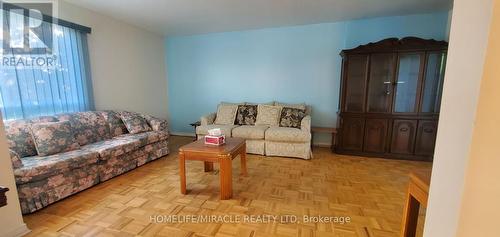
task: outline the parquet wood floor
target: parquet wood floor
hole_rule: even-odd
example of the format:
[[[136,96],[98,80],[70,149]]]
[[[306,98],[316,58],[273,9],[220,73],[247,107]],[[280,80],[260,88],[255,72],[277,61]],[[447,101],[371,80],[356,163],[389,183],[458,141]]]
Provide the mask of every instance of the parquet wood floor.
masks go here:
[[[233,176],[234,199],[219,201],[219,178],[216,171],[209,173],[203,173],[203,162],[188,161],[186,165],[187,173],[187,185],[191,192],[185,196],[180,194],[179,184],[177,150],[179,146],[190,142],[191,138],[173,136],[171,140],[171,155],[151,163],[54,204],[36,213],[24,216],[24,220],[32,231],[28,236],[218,236],[297,236],[301,237],[324,236],[354,237],[393,236],[399,235],[404,199],[409,179],[407,175],[411,169],[431,169],[431,163],[380,159],[335,155],[325,148],[314,148],[314,159],[308,161],[297,159],[247,155],[248,177]],[[226,215],[301,215],[346,216],[351,218],[351,223],[251,223],[247,222],[231,223],[157,223],[149,218],[154,215]],[[239,159],[235,159],[233,164],[234,174],[239,174]],[[420,223],[419,231],[421,235],[422,228]]]

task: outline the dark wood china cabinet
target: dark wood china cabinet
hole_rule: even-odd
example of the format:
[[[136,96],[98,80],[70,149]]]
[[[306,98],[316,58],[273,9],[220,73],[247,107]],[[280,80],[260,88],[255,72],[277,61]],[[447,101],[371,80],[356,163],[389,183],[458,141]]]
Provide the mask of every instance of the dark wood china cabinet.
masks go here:
[[[428,40],[412,37],[408,37],[403,39],[391,38],[342,51],[341,55],[343,59],[339,118],[338,123],[339,133],[338,142],[335,148],[336,153],[392,158],[419,160],[432,160],[434,149],[444,75],[444,71],[448,44],[444,41]]]

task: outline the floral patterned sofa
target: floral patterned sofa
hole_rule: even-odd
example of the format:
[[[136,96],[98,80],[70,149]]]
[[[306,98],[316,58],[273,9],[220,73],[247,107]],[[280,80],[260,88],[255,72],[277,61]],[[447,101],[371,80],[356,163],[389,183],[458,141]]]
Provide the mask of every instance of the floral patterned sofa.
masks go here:
[[[10,121],[5,124],[7,138],[22,210],[23,214],[31,213],[57,201],[138,167],[169,154],[168,143],[169,134],[166,121],[152,117],[128,112],[103,111],[82,112],[40,117],[35,119]],[[131,114],[144,120],[143,132],[128,133],[130,129],[141,124],[127,123],[133,126],[128,128],[122,120],[124,113]],[[74,140],[69,149],[60,149],[61,153],[46,155],[41,155],[42,151],[48,149],[57,149],[68,141],[65,137],[64,133],[73,134]],[[39,129],[42,124],[59,124],[58,129]],[[40,141],[50,145],[42,147]]]
[[[225,136],[244,138],[246,142],[247,153],[270,156],[280,156],[307,159],[311,159],[311,107],[305,104],[289,104],[273,102],[263,104],[245,103],[231,103],[223,102],[218,106],[217,113],[211,113],[200,117],[201,125],[197,127],[196,132],[198,139],[201,139],[208,134],[208,129],[219,128]],[[294,125],[289,124],[290,120],[295,120]],[[303,114],[297,117],[297,113]],[[223,117],[227,117],[227,119],[219,119]]]

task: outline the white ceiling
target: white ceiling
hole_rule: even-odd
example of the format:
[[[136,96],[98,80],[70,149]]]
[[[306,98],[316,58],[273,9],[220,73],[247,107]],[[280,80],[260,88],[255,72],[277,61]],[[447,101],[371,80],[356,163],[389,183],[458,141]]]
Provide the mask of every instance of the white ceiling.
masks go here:
[[[76,5],[82,6],[163,35],[184,35],[274,27],[320,23],[372,17],[425,13],[451,9],[452,0],[65,0]]]

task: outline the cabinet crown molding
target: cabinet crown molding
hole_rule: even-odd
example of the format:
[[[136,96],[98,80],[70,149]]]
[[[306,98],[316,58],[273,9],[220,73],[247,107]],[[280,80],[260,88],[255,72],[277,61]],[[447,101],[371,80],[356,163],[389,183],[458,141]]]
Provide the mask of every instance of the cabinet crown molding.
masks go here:
[[[397,38],[389,38],[381,40],[377,42],[373,42],[350,49],[342,50],[340,55],[344,56],[345,54],[370,53],[382,53],[404,51],[409,51],[436,50],[446,50],[448,46],[448,42],[444,41],[440,41],[432,39],[426,39],[415,37],[406,37],[401,39]]]

